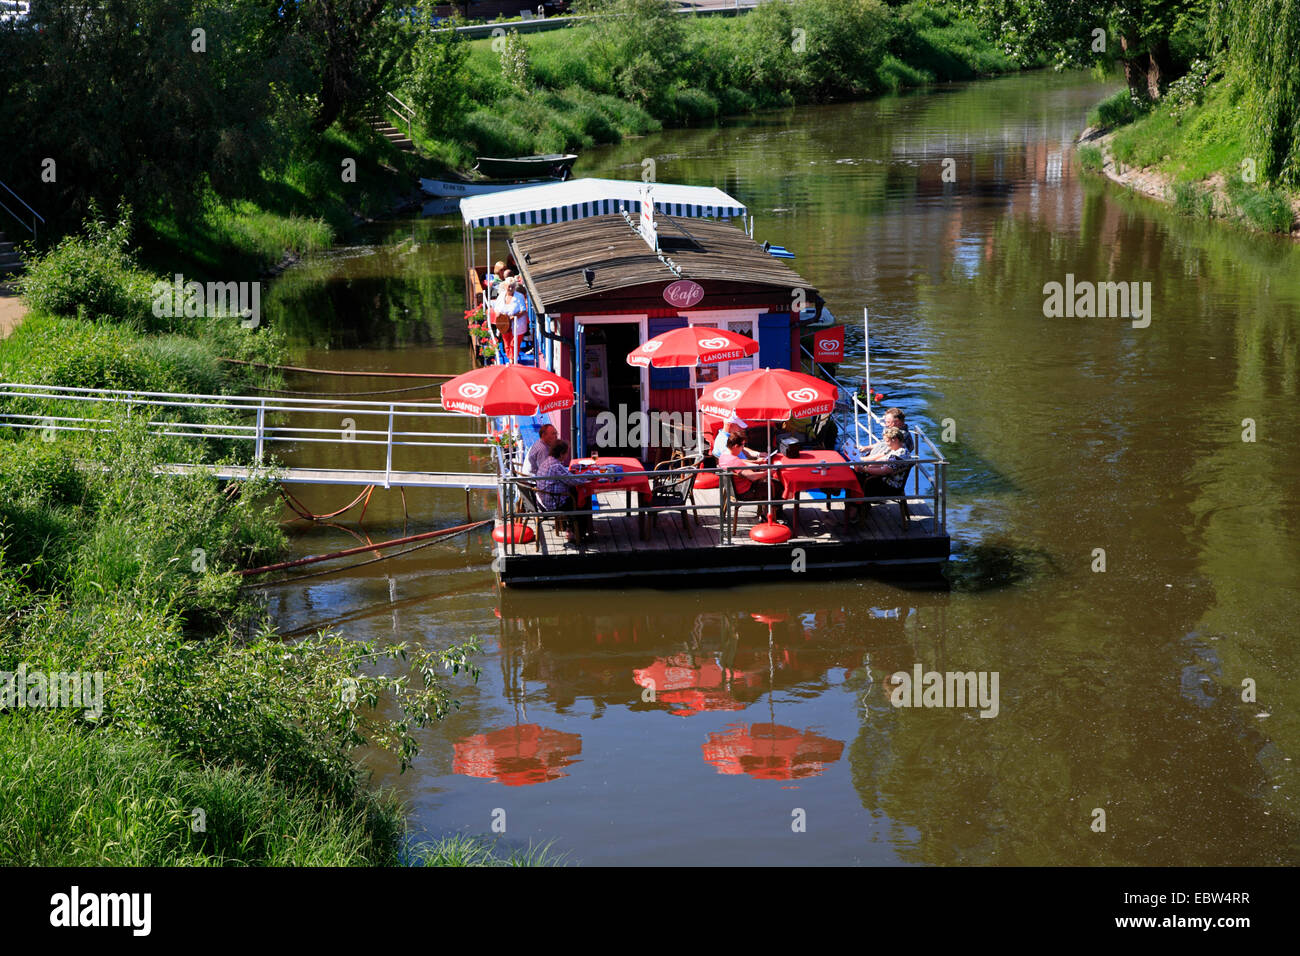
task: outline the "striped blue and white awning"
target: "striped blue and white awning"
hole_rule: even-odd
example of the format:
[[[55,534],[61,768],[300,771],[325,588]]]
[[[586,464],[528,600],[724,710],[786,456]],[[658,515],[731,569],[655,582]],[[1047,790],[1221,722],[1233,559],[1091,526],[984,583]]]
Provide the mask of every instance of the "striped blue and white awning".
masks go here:
[[[626,211],[633,216],[639,215],[641,182],[587,178],[521,188],[461,199],[460,206],[463,222],[473,227],[524,226],[563,222]],[[678,217],[709,218],[730,218],[744,215],[747,207],[717,188],[656,183],[652,189],[656,211]]]

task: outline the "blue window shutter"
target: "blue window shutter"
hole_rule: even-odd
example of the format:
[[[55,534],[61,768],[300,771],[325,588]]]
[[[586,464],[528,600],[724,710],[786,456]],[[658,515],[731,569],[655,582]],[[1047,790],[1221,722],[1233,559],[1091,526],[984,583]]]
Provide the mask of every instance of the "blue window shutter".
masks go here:
[[[657,368],[650,366],[650,388],[655,389],[678,389],[690,387],[690,368]],[[681,316],[668,316],[664,317],[650,317],[647,321],[647,333],[650,338],[674,329],[684,327],[688,324],[687,319]]]
[[[791,341],[790,312],[761,313],[758,318],[759,366],[765,368],[791,369]]]

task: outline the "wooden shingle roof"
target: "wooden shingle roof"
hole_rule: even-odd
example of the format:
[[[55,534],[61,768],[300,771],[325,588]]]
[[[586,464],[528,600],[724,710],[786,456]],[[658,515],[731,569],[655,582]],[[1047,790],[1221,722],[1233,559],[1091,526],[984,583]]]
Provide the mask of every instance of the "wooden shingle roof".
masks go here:
[[[677,266],[680,277],[661,260],[620,213],[530,228],[515,233],[510,241],[516,263],[536,300],[534,304],[539,313],[571,311],[576,301],[607,298],[611,292],[657,286],[662,288],[683,277],[704,286],[707,303],[710,291],[724,290],[729,294],[780,291],[776,298],[789,299],[793,290],[803,288],[810,302],[817,292],[784,262],[767,253],[741,230],[725,223],[699,219],[681,220],[661,214],[655,217],[663,254]],[[582,272],[589,267],[596,272],[590,289]]]

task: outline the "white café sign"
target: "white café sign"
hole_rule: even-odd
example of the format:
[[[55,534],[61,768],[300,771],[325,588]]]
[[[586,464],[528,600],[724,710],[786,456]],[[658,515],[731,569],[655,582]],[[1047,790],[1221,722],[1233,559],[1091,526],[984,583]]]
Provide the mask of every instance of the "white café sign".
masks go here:
[[[653,251],[658,251],[656,226],[654,215],[653,184],[645,183],[640,186],[640,217],[639,230],[642,237]]]

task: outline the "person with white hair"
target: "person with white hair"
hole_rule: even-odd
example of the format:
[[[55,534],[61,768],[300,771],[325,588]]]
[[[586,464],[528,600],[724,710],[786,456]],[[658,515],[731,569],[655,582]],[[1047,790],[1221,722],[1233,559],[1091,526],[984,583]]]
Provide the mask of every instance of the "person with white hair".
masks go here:
[[[509,331],[502,330],[509,361],[517,363],[519,342],[528,329],[527,302],[518,289],[519,281],[516,277],[511,276],[503,279],[499,293],[493,304],[493,308],[497,315],[509,317]]]

